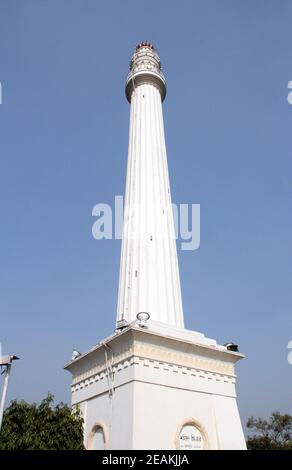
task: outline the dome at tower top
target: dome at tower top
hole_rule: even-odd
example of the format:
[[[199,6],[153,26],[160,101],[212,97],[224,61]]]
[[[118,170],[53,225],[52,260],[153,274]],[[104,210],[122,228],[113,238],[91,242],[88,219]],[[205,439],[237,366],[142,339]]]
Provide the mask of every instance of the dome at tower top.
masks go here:
[[[139,84],[150,83],[158,88],[161,94],[162,101],[164,100],[166,93],[166,83],[165,78],[161,69],[161,63],[160,58],[153,44],[147,41],[143,41],[137,45],[132,57],[129,66],[129,71],[126,80],[126,95],[129,102],[131,102],[132,93]]]
[[[148,41],[144,41],[140,43],[136,46],[136,50],[137,52],[140,48],[147,47],[151,49],[155,50],[155,48],[153,44]]]

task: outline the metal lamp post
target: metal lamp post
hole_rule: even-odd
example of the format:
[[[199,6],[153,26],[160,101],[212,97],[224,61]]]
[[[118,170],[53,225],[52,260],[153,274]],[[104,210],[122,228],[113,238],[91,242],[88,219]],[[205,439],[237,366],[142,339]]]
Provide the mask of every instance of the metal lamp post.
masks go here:
[[[10,375],[12,363],[13,360],[17,360],[20,358],[15,355],[8,355],[0,357],[0,366],[5,368],[1,374],[5,374],[4,379],[4,383],[1,401],[0,408],[0,430],[1,432],[2,420],[3,420],[4,406],[7,393],[8,386]]]

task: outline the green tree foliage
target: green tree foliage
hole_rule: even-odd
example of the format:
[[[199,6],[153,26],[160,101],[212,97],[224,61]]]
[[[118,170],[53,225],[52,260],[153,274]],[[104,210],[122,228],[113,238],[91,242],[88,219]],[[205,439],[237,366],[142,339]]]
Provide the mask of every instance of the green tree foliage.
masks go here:
[[[247,423],[247,427],[254,432],[253,436],[248,436],[247,447],[251,450],[292,450],[292,416],[286,414],[282,415],[278,412],[274,412],[271,417],[267,420],[251,417]]]
[[[61,403],[54,407],[53,404],[54,397],[50,394],[38,405],[34,404],[30,404],[24,401],[12,401],[10,405],[5,411],[3,421],[2,429],[0,433],[0,450],[79,450],[83,449],[83,420],[79,410],[72,411],[68,405]]]

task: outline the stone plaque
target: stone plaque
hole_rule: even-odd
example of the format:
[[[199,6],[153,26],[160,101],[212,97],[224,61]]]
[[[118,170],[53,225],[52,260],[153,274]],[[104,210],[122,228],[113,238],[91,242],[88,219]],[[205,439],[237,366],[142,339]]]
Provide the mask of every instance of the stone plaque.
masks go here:
[[[195,425],[191,424],[187,424],[183,426],[179,435],[179,448],[182,450],[203,450],[204,446],[204,442],[203,437],[200,431]]]

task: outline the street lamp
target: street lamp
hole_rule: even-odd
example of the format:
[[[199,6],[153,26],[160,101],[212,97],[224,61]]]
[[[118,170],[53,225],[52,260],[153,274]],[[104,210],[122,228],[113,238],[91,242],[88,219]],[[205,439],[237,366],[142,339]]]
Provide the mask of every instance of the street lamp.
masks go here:
[[[5,368],[4,369],[1,374],[5,374],[4,379],[4,383],[1,401],[0,408],[0,430],[1,432],[2,420],[3,420],[4,406],[7,392],[9,379],[11,370],[12,362],[13,360],[17,360],[20,358],[15,355],[8,355],[0,357],[0,366]]]

